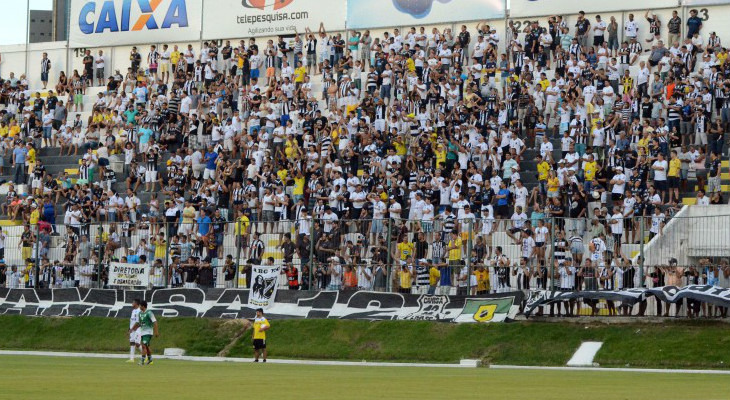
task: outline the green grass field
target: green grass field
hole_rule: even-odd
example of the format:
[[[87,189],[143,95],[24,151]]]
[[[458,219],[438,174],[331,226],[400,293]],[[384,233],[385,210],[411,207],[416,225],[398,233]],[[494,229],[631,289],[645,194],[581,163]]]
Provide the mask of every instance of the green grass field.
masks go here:
[[[258,400],[273,399],[434,399],[519,399],[562,400],[673,399],[728,399],[728,375],[703,375],[576,371],[492,370],[484,368],[463,369],[445,368],[330,366],[235,363],[206,363],[164,360],[158,360],[152,365],[143,367],[120,360],[70,358],[1,356],[0,361],[4,371],[0,376],[0,399],[58,400],[63,399],[218,399],[253,398]]]
[[[272,329],[268,338],[272,358],[453,363],[462,358],[480,359],[489,364],[548,366],[564,366],[582,342],[591,340],[605,342],[594,360],[602,366],[623,367],[727,369],[730,364],[730,327],[727,323],[710,321],[670,321],[659,323],[608,324],[597,322],[587,324],[565,323],[524,322],[505,324],[454,324],[423,321],[387,321],[379,322],[336,320],[272,320]],[[17,316],[0,316],[0,350],[38,350],[84,352],[123,353],[128,351],[127,336],[128,320],[107,318],[37,318]],[[186,349],[188,356],[215,356],[221,353],[230,357],[252,357],[250,332],[242,321],[195,318],[160,318],[161,337],[154,342],[156,352],[170,346]]]

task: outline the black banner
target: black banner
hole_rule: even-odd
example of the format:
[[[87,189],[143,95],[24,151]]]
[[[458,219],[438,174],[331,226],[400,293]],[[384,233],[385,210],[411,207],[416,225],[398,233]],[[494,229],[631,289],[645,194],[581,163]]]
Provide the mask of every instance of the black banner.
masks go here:
[[[689,299],[724,307],[730,307],[730,289],[707,285],[691,285],[683,287],[668,286],[653,288],[642,288],[611,291],[531,291],[524,310],[525,315],[529,316],[536,308],[558,302],[562,302],[576,299],[593,300],[604,300],[617,301],[623,304],[632,305],[645,300],[652,295],[663,302],[675,303],[684,299]]]
[[[521,292],[474,296],[452,296],[353,291],[297,291],[281,290],[276,293],[275,303],[267,310],[267,317],[283,319],[310,318],[325,318],[379,320],[426,320],[460,322],[499,322],[513,320],[524,297]],[[2,289],[0,291],[0,315],[57,316],[94,316],[118,318],[128,318],[131,312],[131,303],[135,298],[147,300],[152,310],[162,317],[249,318],[255,317],[254,307],[248,305],[249,289],[212,289],[208,290],[179,288],[142,291],[105,289]]]

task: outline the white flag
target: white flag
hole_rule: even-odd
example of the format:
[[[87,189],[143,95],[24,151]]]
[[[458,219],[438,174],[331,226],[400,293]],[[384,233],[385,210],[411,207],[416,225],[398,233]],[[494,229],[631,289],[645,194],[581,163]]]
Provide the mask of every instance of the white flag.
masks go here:
[[[252,266],[251,286],[248,302],[249,306],[256,308],[267,308],[273,305],[276,294],[278,279],[280,272],[280,266]]]

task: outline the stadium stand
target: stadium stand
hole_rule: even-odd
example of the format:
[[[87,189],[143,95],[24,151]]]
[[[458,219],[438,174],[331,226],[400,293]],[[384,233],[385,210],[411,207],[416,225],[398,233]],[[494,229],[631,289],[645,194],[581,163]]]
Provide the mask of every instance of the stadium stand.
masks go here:
[[[585,14],[570,22],[553,16],[547,26],[534,22],[517,29],[511,22],[505,38],[488,25],[427,33],[424,28],[393,29],[383,37],[371,37],[368,30],[329,34],[323,25],[289,40],[205,42],[200,49],[140,45],[131,52],[129,69],[124,74],[97,68],[104,55],[85,54],[86,69],[60,76],[42,91],[40,81],[12,73],[2,81],[0,135],[2,142],[3,250],[0,279],[5,287],[104,287],[109,261],[152,264],[153,287],[229,287],[249,285],[251,265],[274,263],[284,266],[279,286],[294,289],[413,291],[463,294],[549,287],[577,290],[632,288],[672,275],[659,267],[644,271],[639,248],[662,234],[666,223],[685,205],[726,205],[730,179],[725,138],[730,118],[730,64],[718,38],[683,21],[660,21],[649,13],[643,21],[599,21]],[[730,282],[730,266],[718,266],[723,288]],[[684,274],[685,284],[708,278]],[[638,37],[632,22],[651,35]]]

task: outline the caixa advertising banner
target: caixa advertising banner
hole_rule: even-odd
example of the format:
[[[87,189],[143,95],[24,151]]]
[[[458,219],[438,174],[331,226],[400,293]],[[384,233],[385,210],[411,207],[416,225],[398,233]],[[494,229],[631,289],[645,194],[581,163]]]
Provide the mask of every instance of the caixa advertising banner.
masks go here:
[[[201,22],[202,0],[72,0],[69,24],[69,43],[71,47],[92,47],[147,44],[178,41],[198,40],[200,36]]]
[[[203,36],[205,40],[228,39],[268,36],[304,34],[306,27],[317,33],[321,21],[328,32],[343,31],[345,27],[347,1],[343,0],[206,0],[204,4],[203,19]]]

